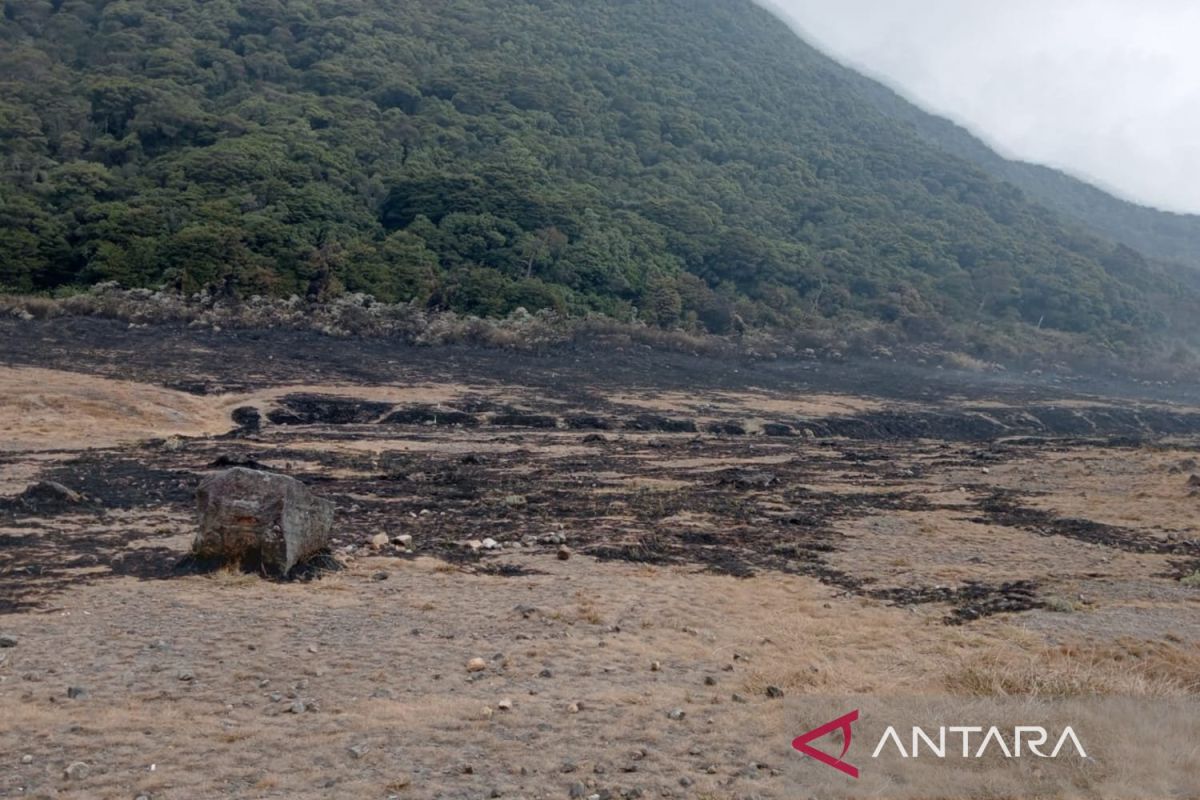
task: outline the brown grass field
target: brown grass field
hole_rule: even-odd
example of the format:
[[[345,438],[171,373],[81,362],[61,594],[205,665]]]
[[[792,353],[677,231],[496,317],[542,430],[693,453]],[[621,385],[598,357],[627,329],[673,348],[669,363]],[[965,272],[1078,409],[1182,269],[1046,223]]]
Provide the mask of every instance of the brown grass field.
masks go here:
[[[282,332],[214,333],[65,320],[0,326],[0,633],[18,640],[0,651],[0,798],[442,798],[1177,797],[1200,797],[1200,477],[1200,415],[1182,390],[1037,382],[863,365],[735,363],[633,351],[524,354],[458,349],[423,349]],[[843,712],[848,702],[881,715],[1063,713],[1092,726],[1088,763],[987,766],[993,773],[951,774],[867,759],[877,732],[854,741],[863,779],[852,783],[790,749],[791,738]],[[333,550],[346,569],[283,583],[229,569],[203,574],[177,570],[195,532],[194,489],[200,478],[232,462],[293,474],[339,505]],[[83,495],[79,502],[26,504],[20,493],[37,480],[54,480]],[[367,546],[378,532],[413,536],[412,548]],[[234,424],[234,409],[256,408],[262,428]],[[463,543],[491,537],[502,546],[478,552]]]

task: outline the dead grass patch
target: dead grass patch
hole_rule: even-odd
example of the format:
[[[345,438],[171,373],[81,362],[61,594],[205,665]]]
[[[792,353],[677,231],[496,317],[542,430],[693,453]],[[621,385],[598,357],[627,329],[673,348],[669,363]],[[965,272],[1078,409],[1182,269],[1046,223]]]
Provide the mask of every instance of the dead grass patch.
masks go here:
[[[976,696],[1075,697],[1093,695],[1112,695],[1156,697],[1200,694],[1200,645],[1183,646],[1172,643],[1123,640],[1110,643],[1091,643],[1040,649],[1032,652],[991,651],[976,657],[946,676],[946,686],[952,693]]]

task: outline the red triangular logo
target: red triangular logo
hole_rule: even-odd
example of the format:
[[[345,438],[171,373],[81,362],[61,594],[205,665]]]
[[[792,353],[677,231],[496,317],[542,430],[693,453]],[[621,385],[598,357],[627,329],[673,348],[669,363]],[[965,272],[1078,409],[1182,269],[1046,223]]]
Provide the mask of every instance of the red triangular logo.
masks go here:
[[[792,743],[792,747],[799,752],[836,769],[856,779],[860,776],[858,769],[842,760],[848,751],[852,740],[852,724],[859,719],[859,711],[855,710],[847,714],[799,736]],[[843,732],[844,739],[843,750],[838,759],[810,746],[809,743],[821,738],[839,729]]]

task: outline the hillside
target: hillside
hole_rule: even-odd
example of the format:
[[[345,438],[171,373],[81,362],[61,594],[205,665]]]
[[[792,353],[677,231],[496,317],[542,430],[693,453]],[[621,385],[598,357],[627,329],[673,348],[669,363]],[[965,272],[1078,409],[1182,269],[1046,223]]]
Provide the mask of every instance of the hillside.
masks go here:
[[[1200,216],[1157,210],[1118,198],[1086,182],[1045,166],[1004,158],[966,130],[943,118],[924,112],[880,84],[864,79],[860,87],[888,116],[910,125],[918,135],[948,152],[975,164],[993,176],[1019,187],[1032,199],[1061,214],[1085,224],[1104,237],[1120,242],[1152,258],[1200,268]]]
[[[45,291],[112,280],[128,285],[325,297],[346,290],[484,315],[544,307],[724,333],[745,325],[793,328],[884,326],[892,337],[1036,344],[1045,337],[1073,333],[1106,347],[1163,341],[1197,297],[1137,253],[1063,223],[1013,187],[945,151],[869,97],[861,79],[802,42],[784,24],[746,0],[485,3],[481,0],[254,0],[187,1],[7,0],[0,29],[0,151],[5,171],[0,199],[0,285],[14,291]]]

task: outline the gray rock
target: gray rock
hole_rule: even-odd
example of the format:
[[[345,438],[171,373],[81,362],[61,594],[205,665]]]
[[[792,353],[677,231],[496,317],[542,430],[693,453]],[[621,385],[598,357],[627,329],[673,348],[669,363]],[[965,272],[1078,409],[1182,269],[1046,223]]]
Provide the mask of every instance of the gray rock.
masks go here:
[[[29,510],[43,510],[80,505],[85,501],[84,496],[60,483],[52,481],[41,481],[30,485],[16,498],[16,502],[21,506]]]
[[[86,699],[89,695],[88,691],[85,688],[77,686],[73,686],[67,688],[67,697],[70,699]]]
[[[766,694],[768,698],[776,699],[784,697],[784,693],[783,689],[777,686],[771,685],[766,687]]]
[[[87,778],[90,772],[90,766],[84,762],[78,761],[70,764],[64,771],[65,776],[69,779],[76,780],[81,780]]]
[[[570,785],[569,792],[569,798],[584,798],[587,793],[587,788],[582,782],[576,781]]]
[[[12,648],[17,646],[19,641],[17,637],[9,634],[0,635],[0,648]]]
[[[668,718],[672,720],[678,721],[684,719],[687,713],[682,709],[676,708],[668,712]]]
[[[21,757],[21,763],[25,765],[32,764],[34,759],[32,755],[27,754]]]
[[[234,563],[257,557],[265,567],[281,574],[287,574],[298,562],[328,547],[333,520],[334,504],[315,495],[303,484],[287,476],[238,467],[211,477],[202,482],[197,492],[200,526],[192,547],[196,557]]]

